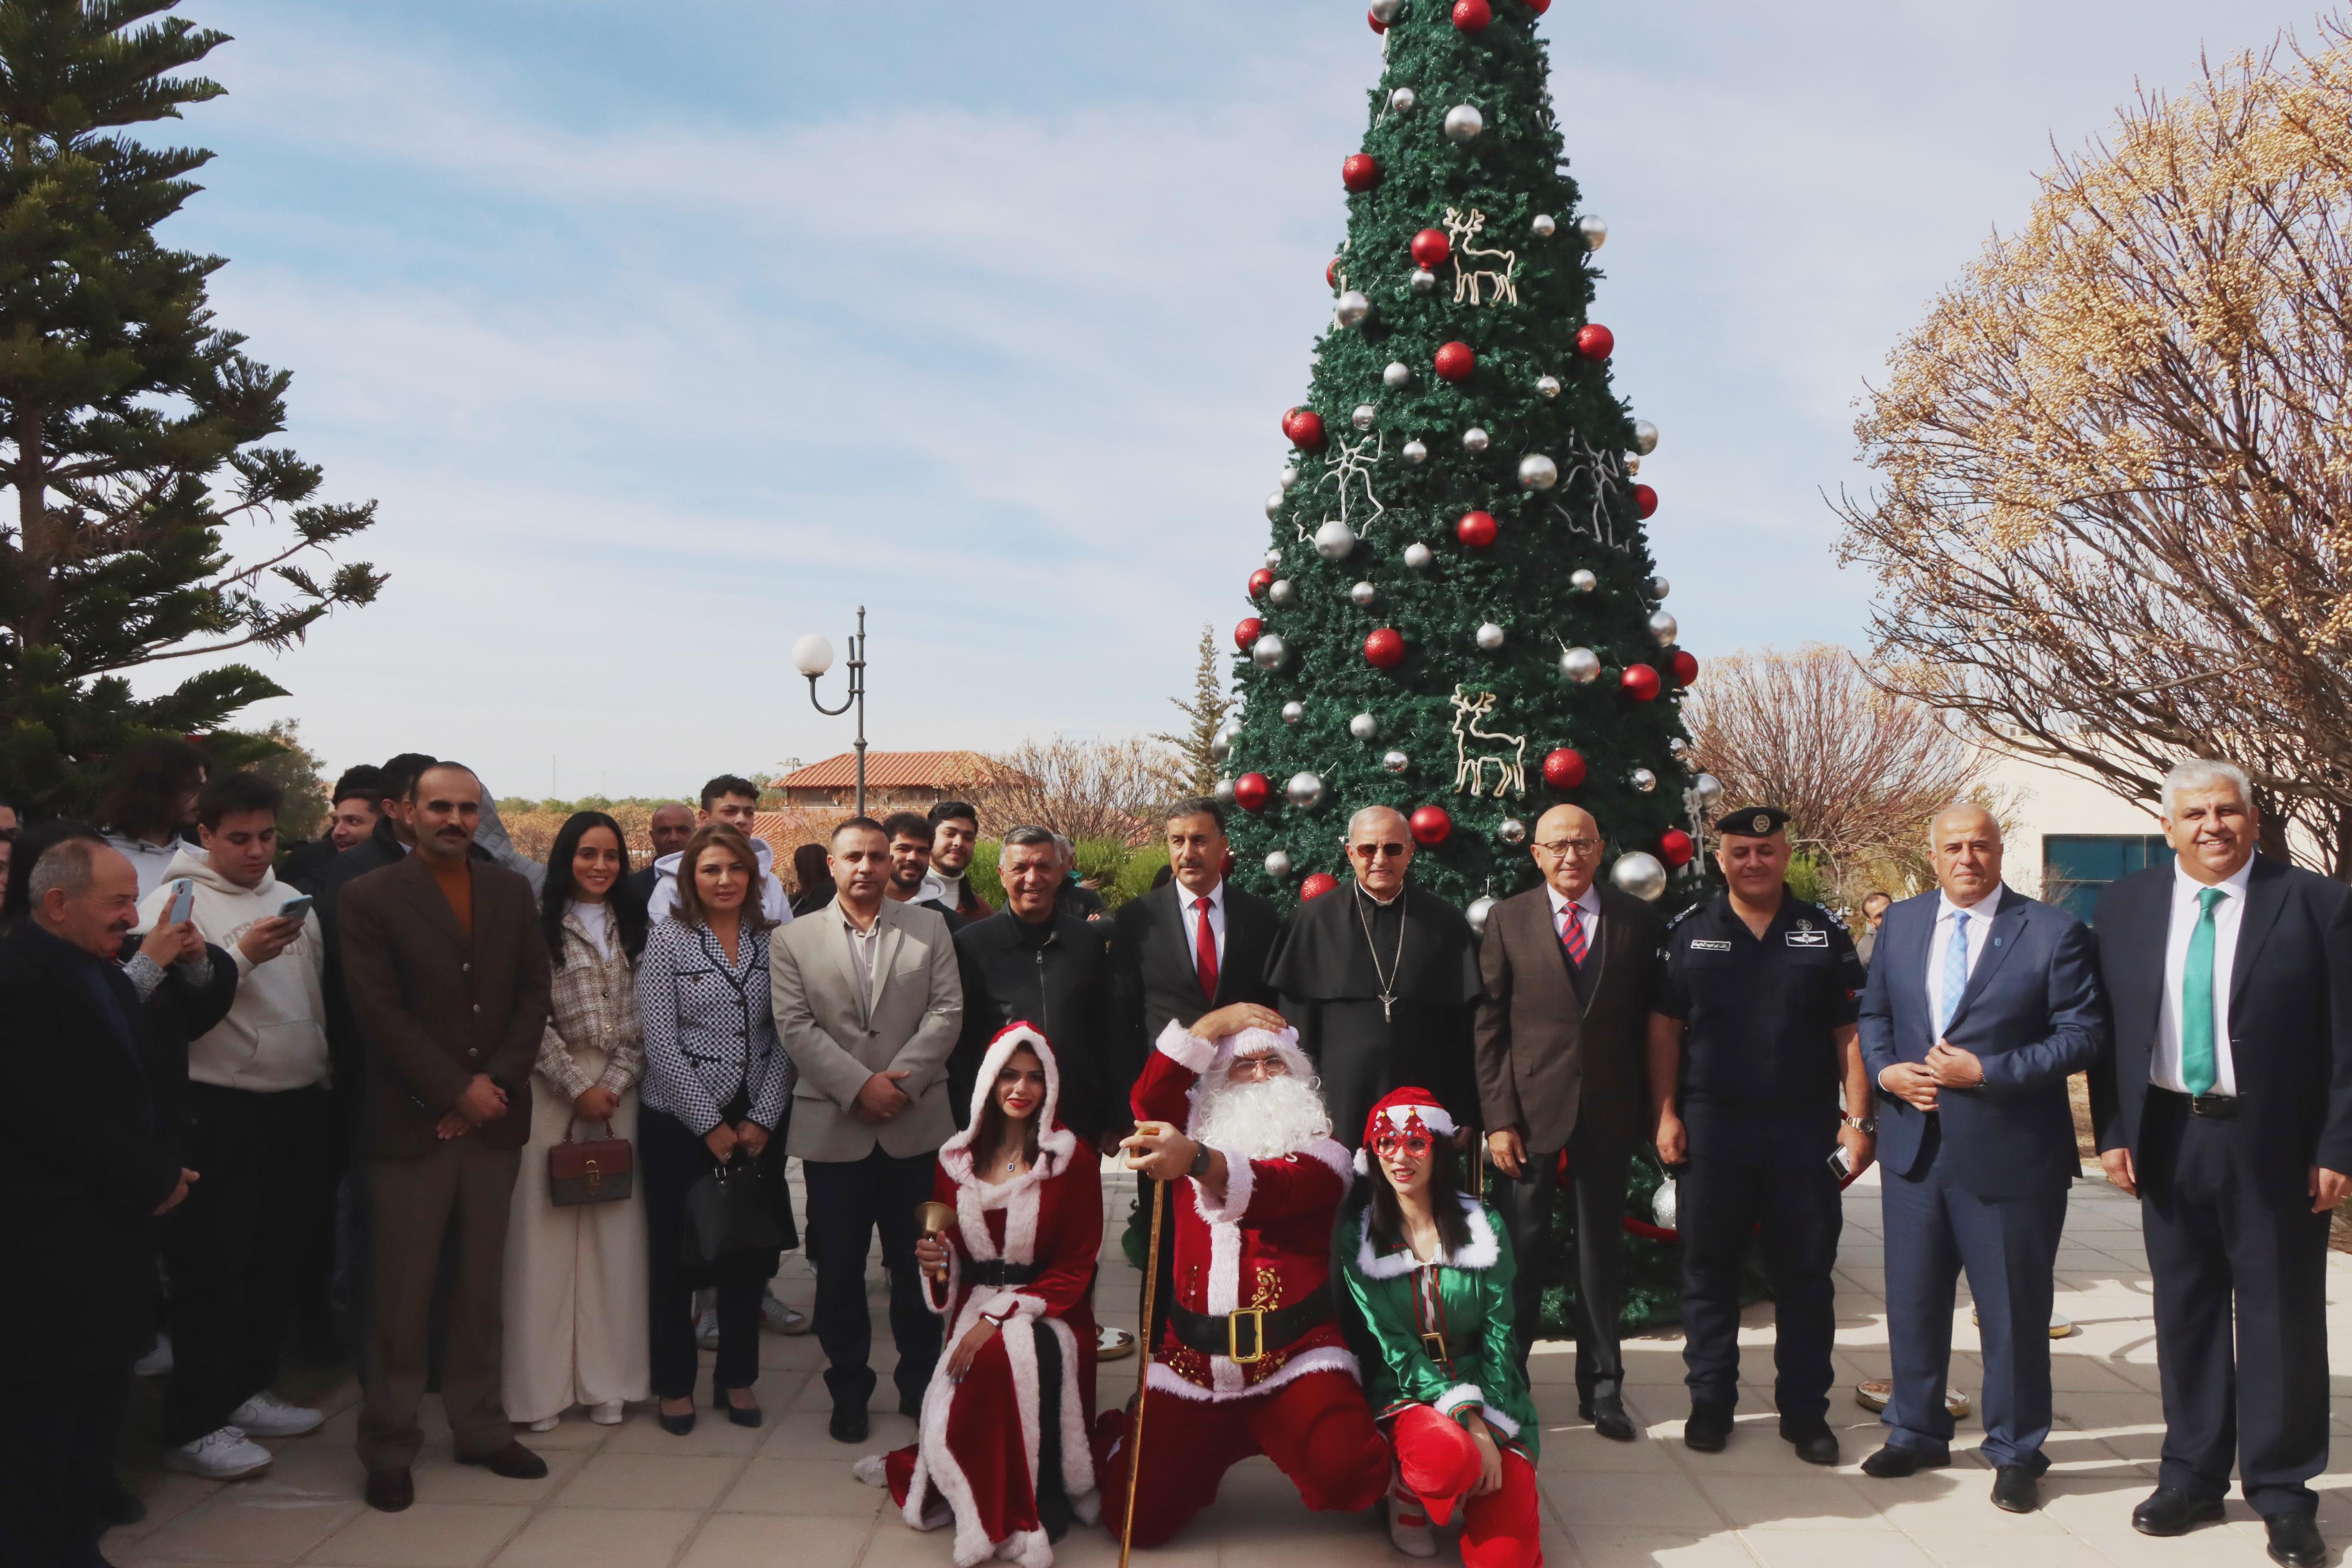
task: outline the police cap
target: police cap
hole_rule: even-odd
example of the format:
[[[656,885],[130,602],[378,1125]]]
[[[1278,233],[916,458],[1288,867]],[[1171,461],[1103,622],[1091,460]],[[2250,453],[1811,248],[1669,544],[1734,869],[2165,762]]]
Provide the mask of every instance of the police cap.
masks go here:
[[[1718,836],[1766,837],[1782,831],[1789,820],[1788,812],[1775,807],[1749,806],[1730,811],[1717,821],[1714,828]]]

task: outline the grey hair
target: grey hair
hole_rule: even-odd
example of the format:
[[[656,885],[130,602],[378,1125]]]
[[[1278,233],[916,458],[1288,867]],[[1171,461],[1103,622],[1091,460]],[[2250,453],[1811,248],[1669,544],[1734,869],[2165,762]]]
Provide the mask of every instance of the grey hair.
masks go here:
[[[2161,811],[2167,821],[2175,818],[2179,797],[2184,791],[2206,789],[2226,782],[2235,788],[2242,804],[2252,811],[2254,802],[2251,780],[2243,769],[2234,764],[2222,760],[2195,758],[2179,760],[2167,772],[2160,783]]]
[[[1034,825],[1021,825],[1007,831],[1001,842],[999,862],[1000,868],[1005,864],[1012,850],[1017,847],[1045,847],[1055,849],[1057,856],[1060,852],[1055,833],[1045,828]]]
[[[1937,836],[1936,825],[1946,815],[1957,810],[1964,810],[1981,812],[1991,824],[1996,845],[2002,843],[2004,837],[1999,817],[1980,801],[1960,799],[1955,799],[1941,806],[1931,815],[1927,828],[1928,848],[1933,852]]]
[[[1391,806],[1376,804],[1362,807],[1349,817],[1344,842],[1352,842],[1359,827],[1369,818],[1384,813],[1395,817],[1400,826],[1406,827],[1408,846],[1412,844],[1409,822],[1404,813]]]
[[[72,898],[87,894],[94,882],[95,852],[109,847],[98,841],[75,836],[53,845],[36,861],[27,887],[28,896],[35,904],[42,902],[50,890],[61,890]]]

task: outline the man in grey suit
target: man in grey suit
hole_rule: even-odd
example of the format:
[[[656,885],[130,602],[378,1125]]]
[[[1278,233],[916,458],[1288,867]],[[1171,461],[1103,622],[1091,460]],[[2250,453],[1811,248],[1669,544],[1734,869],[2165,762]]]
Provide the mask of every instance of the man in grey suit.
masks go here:
[[[779,1035],[798,1072],[787,1152],[803,1161],[808,1205],[808,1252],[816,1270],[815,1332],[829,1362],[824,1380],[835,1402],[829,1432],[837,1442],[862,1443],[868,1432],[866,1404],[877,1381],[867,1362],[871,1336],[864,1287],[866,1257],[877,1227],[892,1280],[891,1317],[899,1411],[917,1415],[940,1347],[940,1322],[924,1304],[913,1250],[918,1235],[915,1207],[929,1197],[936,1152],[955,1129],[947,1089],[947,1061],[961,1031],[963,1001],[954,945],[940,914],[884,896],[890,871],[889,840],[878,823],[860,816],[843,822],[832,835],[827,862],[837,890],[835,901],[778,932],[771,947],[772,991]]]

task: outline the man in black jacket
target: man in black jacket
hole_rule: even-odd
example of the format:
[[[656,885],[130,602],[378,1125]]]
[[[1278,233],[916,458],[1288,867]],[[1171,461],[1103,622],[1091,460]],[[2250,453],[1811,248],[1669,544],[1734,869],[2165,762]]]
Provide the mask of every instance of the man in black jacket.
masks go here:
[[[2256,853],[2259,821],[2246,774],[2230,764],[2196,760],[2178,764],[2162,781],[2163,824],[2178,861],[2113,883],[2095,907],[2098,962],[2113,1019],[2111,1050],[2089,1072],[2093,1121],[2109,1182],[2139,1197],[2156,1306],[2157,1344],[2166,1428],[2157,1489],[2131,1516],[2139,1532],[2165,1537],[2221,1519],[2233,1462],[2248,1503],[2265,1519],[2272,1559],[2291,1568],[2315,1568],[2326,1559],[2309,1480],[2326,1468],[2330,1442],[2326,1275],[2329,1218],[2352,1180],[2352,889]]]
[[[136,921],[137,875],[127,858],[100,843],[71,838],[50,848],[30,871],[30,915],[0,949],[0,1061],[21,1103],[40,1110],[19,1120],[10,1159],[0,1163],[0,1255],[11,1262],[8,1289],[0,1294],[0,1563],[76,1568],[102,1564],[97,1544],[115,1483],[110,1459],[123,1417],[131,1362],[153,1341],[154,1220],[184,1200],[195,1173],[181,1167],[166,1120],[163,1065],[151,1052],[140,993],[112,958]]]
[[[965,926],[955,935],[965,994],[962,1034],[950,1065],[950,1101],[961,1119],[968,1113],[978,1068],[994,1034],[1007,1023],[1026,1020],[1047,1037],[1061,1065],[1060,1118],[1085,1140],[1099,1144],[1108,1132],[1124,1135],[1128,1125],[1123,1112],[1112,1116],[1105,1086],[1110,1079],[1110,981],[1103,938],[1085,922],[1056,914],[1055,902],[1064,867],[1051,831],[1027,825],[1010,830],[1003,840],[999,866],[1007,898],[1005,910]]]

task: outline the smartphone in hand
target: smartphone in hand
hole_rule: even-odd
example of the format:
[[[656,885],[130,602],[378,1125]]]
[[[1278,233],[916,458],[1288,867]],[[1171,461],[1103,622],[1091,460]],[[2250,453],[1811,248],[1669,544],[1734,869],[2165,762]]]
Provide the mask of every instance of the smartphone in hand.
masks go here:
[[[310,895],[305,894],[290,899],[282,905],[278,913],[278,917],[289,919],[299,920],[306,916],[313,907],[316,899]]]
[[[191,880],[183,878],[176,883],[173,898],[169,905],[165,925],[183,924],[189,920],[193,913],[194,885]]]

